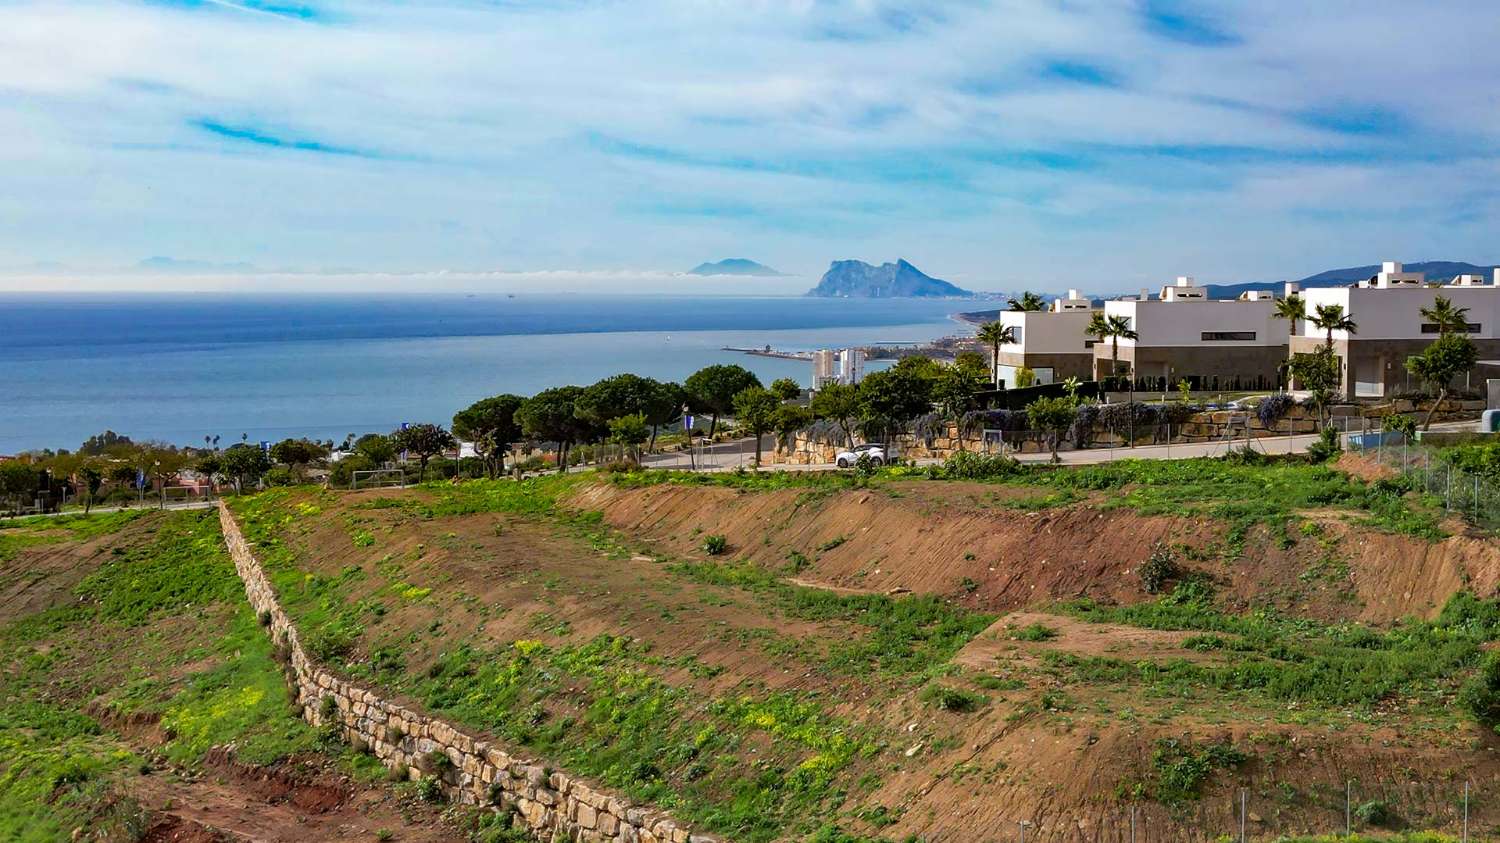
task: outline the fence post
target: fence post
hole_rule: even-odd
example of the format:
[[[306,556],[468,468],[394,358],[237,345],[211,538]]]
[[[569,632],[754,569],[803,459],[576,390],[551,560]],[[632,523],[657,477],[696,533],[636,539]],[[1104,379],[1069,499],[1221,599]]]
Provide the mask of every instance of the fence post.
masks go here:
[[[1468,843],[1469,807],[1470,782],[1466,781],[1464,786],[1463,809],[1462,843]]]
[[[1448,467],[1447,478],[1447,482],[1445,494],[1445,511],[1451,511],[1452,489],[1452,466],[1450,462]]]
[[[1355,820],[1353,820],[1353,812],[1350,808],[1350,802],[1355,801],[1355,782],[1346,779],[1344,782],[1344,834],[1347,837],[1355,831]]]
[[[1240,839],[1241,843],[1246,843],[1246,812],[1247,790],[1241,787],[1240,794]]]

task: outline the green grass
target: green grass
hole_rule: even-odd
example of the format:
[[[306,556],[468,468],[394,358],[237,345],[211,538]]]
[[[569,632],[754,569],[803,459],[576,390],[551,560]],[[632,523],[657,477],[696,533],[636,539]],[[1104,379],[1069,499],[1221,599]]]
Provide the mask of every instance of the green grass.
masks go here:
[[[950,659],[957,650],[996,620],[996,616],[952,606],[936,596],[891,596],[879,594],[844,594],[786,583],[775,574],[747,561],[722,563],[709,562],[675,563],[670,569],[695,581],[714,585],[744,588],[768,597],[772,605],[790,617],[810,621],[843,621],[869,630],[862,636],[842,639],[831,647],[822,664],[832,672],[853,675],[873,674],[911,682]]]
[[[1441,514],[1415,504],[1387,485],[1367,484],[1329,466],[1297,458],[1273,458],[1265,463],[1215,458],[1175,460],[1123,460],[1071,468],[1019,463],[1000,475],[976,480],[1006,485],[1048,488],[1046,493],[999,504],[1007,509],[1034,509],[1066,505],[1094,492],[1110,492],[1104,506],[1126,506],[1146,514],[1206,516],[1230,522],[1230,550],[1240,550],[1251,527],[1284,525],[1298,510],[1332,507],[1349,510],[1370,527],[1434,541],[1446,537],[1439,524]],[[950,479],[942,465],[923,468],[890,467],[867,480],[846,472],[809,471],[699,473],[668,471],[651,471],[617,475],[609,481],[624,488],[639,488],[657,484],[729,487],[752,492],[797,488],[829,493],[897,480]]]
[[[277,490],[234,503],[244,529],[308,643],[335,638],[338,659],[367,649],[372,657],[346,667],[351,673],[420,700],[426,709],[502,737],[510,744],[671,812],[688,822],[750,843],[808,835],[846,799],[858,761],[878,752],[884,740],[825,713],[832,701],[812,694],[773,692],[745,685],[712,697],[661,678],[685,666],[681,654],[658,654],[636,641],[606,635],[556,646],[523,639],[494,649],[454,646],[423,672],[408,670],[398,654],[414,642],[410,634],[387,633],[350,593],[360,574],[319,575],[303,571],[288,543],[304,526],[295,504],[301,494]],[[953,607],[936,598],[841,594],[782,583],[776,574],[743,562],[669,563],[667,570],[684,582],[747,592],[747,597],[788,618],[845,625],[850,631],[815,642],[772,634],[744,636],[744,641],[760,643],[774,659],[799,659],[830,674],[917,687],[994,618]],[[504,481],[426,487],[419,497],[367,500],[362,507],[394,511],[417,521],[501,511],[550,523],[566,535],[610,556],[627,556],[631,548],[594,513],[575,513],[558,505],[561,498],[587,479],[551,477],[519,483]],[[690,676],[713,676],[717,669],[688,663]]]
[[[47,544],[86,540],[116,532],[126,524],[146,513],[142,509],[87,515],[38,516],[16,519],[0,519],[0,561],[12,559],[23,548]]]
[[[242,587],[223,548],[214,512],[183,512],[155,516],[158,527],[149,542],[110,556],[75,588],[77,600],[0,627],[0,650],[14,658],[0,678],[0,760],[0,840],[62,840],[79,824],[112,826],[125,835],[139,831],[140,814],[110,795],[111,783],[141,764],[136,752],[81,709],[101,694],[117,712],[157,711],[173,735],[163,752],[176,763],[194,764],[211,745],[236,742],[245,761],[265,762],[316,746],[312,731],[294,716],[268,640],[244,598]],[[107,514],[67,525],[73,536],[102,536],[130,519]],[[181,666],[206,660],[210,665],[173,684],[164,674]],[[171,631],[157,629],[157,622],[172,623]]]
[[[1478,662],[1484,644],[1500,635],[1500,604],[1461,593],[1451,598],[1435,621],[1407,620],[1386,632],[1355,624],[1327,625],[1266,612],[1237,615],[1219,611],[1206,587],[1190,581],[1157,601],[1129,606],[1104,606],[1086,600],[1063,604],[1061,610],[1085,620],[1167,630],[1190,630],[1208,634],[1188,639],[1193,649],[1222,651],[1226,660],[1224,664],[1200,664],[1185,660],[1135,661],[1049,652],[1043,657],[1059,673],[1080,681],[1143,684],[1162,694],[1176,695],[1185,690],[1230,691],[1324,707],[1356,707],[1369,710],[1384,702],[1413,700],[1441,711],[1450,704],[1462,680]]]

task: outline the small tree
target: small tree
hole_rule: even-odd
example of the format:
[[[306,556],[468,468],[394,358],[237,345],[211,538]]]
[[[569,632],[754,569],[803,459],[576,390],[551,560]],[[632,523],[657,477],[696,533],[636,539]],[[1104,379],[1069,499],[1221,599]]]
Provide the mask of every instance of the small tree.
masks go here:
[[[1077,415],[1077,403],[1068,397],[1038,398],[1026,406],[1027,422],[1033,429],[1044,432],[1047,436],[1053,462],[1059,462],[1058,447],[1061,438],[1072,425]]]
[[[37,491],[39,487],[39,474],[30,465],[17,461],[8,461],[0,464],[0,492],[11,504],[10,509],[18,512]]]
[[[998,389],[1001,384],[998,356],[1002,345],[1013,344],[1017,342],[1013,327],[1004,325],[998,320],[981,325],[977,333],[978,339],[988,345],[991,350],[991,369],[994,387]]]
[[[272,460],[285,465],[292,469],[300,480],[306,466],[324,457],[326,453],[321,445],[306,439],[295,439],[287,438],[273,445],[270,452]]]
[[[85,499],[85,514],[89,513],[104,480],[102,472],[94,465],[90,463],[84,463],[79,469],[77,473],[80,481],[87,493]]]
[[[1339,370],[1338,359],[1330,346],[1325,345],[1310,353],[1301,353],[1294,355],[1288,366],[1289,373],[1293,379],[1309,392],[1309,398],[1313,403],[1320,424],[1325,421],[1324,411],[1332,399],[1335,390],[1339,382]]]
[[[376,466],[382,466],[394,460],[397,452],[389,437],[383,434],[371,433],[359,437],[354,443],[354,451],[366,457]]]
[[[1436,390],[1436,398],[1423,421],[1423,429],[1428,430],[1439,407],[1448,394],[1449,385],[1454,378],[1472,368],[1477,361],[1478,353],[1474,344],[1465,334],[1447,333],[1442,335],[1423,352],[1408,359],[1405,364],[1409,372]]]
[[[831,383],[824,386],[815,393],[810,404],[810,409],[815,417],[831,421],[838,425],[849,447],[853,446],[853,433],[856,421],[860,418],[860,402],[858,388],[852,385]]]
[[[221,471],[230,478],[235,487],[237,494],[242,494],[245,486],[256,483],[272,466],[271,458],[258,447],[242,443],[226,448],[220,455]]]
[[[638,465],[640,461],[640,446],[647,441],[650,435],[650,430],[643,414],[638,413],[618,417],[610,421],[609,428],[611,440],[627,448],[630,460]]]
[[[755,440],[755,463],[757,467],[761,464],[763,435],[773,429],[776,414],[782,403],[777,395],[768,390],[757,387],[751,387],[741,391],[735,397],[733,403],[734,416],[739,425],[751,433]]]
[[[1324,330],[1326,335],[1325,345],[1331,352],[1333,340],[1333,331],[1340,330],[1353,334],[1357,332],[1357,325],[1352,319],[1350,315],[1346,314],[1342,305],[1332,304],[1324,304],[1315,306],[1314,314],[1310,320],[1317,329]]]
[[[515,420],[515,412],[525,399],[515,394],[502,394],[477,401],[454,415],[452,431],[455,437],[473,442],[476,453],[481,459],[488,477],[494,478],[503,472],[504,454],[511,444],[521,438],[520,424]]]
[[[892,434],[903,430],[913,419],[931,410],[934,379],[940,373],[927,358],[907,358],[889,369],[872,373],[863,380],[858,388],[862,425],[869,431],[876,431],[888,445]]]
[[[770,391],[781,401],[789,401],[798,398],[801,394],[802,390],[797,381],[789,377],[785,377],[774,380],[769,387]]]
[[[759,379],[749,370],[737,365],[717,364],[699,370],[685,380],[683,385],[688,397],[689,404],[698,412],[707,412],[711,415],[710,438],[715,434],[719,417],[732,413],[735,396],[748,388],[761,386]]]
[[[416,455],[419,461],[419,482],[425,481],[425,468],[432,457],[457,446],[457,440],[446,428],[430,423],[416,423],[395,431],[390,436],[393,446],[398,449]]]
[[[809,426],[813,420],[813,415],[809,409],[793,404],[782,404],[777,407],[772,420],[772,427],[777,437],[777,449],[791,450],[793,438],[797,432]]]
[[[560,471],[567,472],[569,448],[587,428],[577,417],[574,410],[574,402],[583,390],[576,386],[565,386],[545,390],[524,401],[516,411],[516,418],[520,422],[524,435],[544,442],[548,441],[557,443],[558,463]]]

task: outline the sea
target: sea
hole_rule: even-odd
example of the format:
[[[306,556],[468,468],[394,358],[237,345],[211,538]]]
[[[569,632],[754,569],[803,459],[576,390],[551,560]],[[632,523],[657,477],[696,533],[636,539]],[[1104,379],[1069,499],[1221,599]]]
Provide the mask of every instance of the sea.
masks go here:
[[[975,305],[963,301],[906,299],[820,299],[789,296],[716,296],[565,294],[42,294],[0,294],[0,455],[41,448],[75,448],[90,435],[109,429],[133,438],[196,446],[217,435],[221,445],[302,436],[340,441],[347,435],[390,431],[404,422],[449,422],[454,412],[483,397],[506,392],[528,395],[552,386],[589,383],[623,371],[677,382],[704,365],[733,362],[751,369],[765,382],[785,376],[810,386],[811,363],[722,350],[743,347],[799,351],[883,343],[910,343],[971,332],[950,317]]]

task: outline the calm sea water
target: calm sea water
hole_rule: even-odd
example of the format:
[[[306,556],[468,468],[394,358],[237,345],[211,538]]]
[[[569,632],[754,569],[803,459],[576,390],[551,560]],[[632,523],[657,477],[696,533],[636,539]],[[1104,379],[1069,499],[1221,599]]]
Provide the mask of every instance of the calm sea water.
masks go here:
[[[390,430],[403,421],[448,421],[454,411],[484,396],[505,392],[528,394],[553,385],[588,383],[623,371],[678,381],[707,363],[739,363],[767,380],[788,375],[807,385],[811,364],[720,351],[723,346],[771,346],[789,350],[930,339],[966,330],[947,317],[966,303],[913,300],[836,300],[788,298],[520,295],[358,296],[216,296],[68,296],[0,295],[0,454],[41,447],[72,447],[105,427],[137,438],[192,444],[217,434],[224,442],[303,436],[340,440],[347,434]]]

